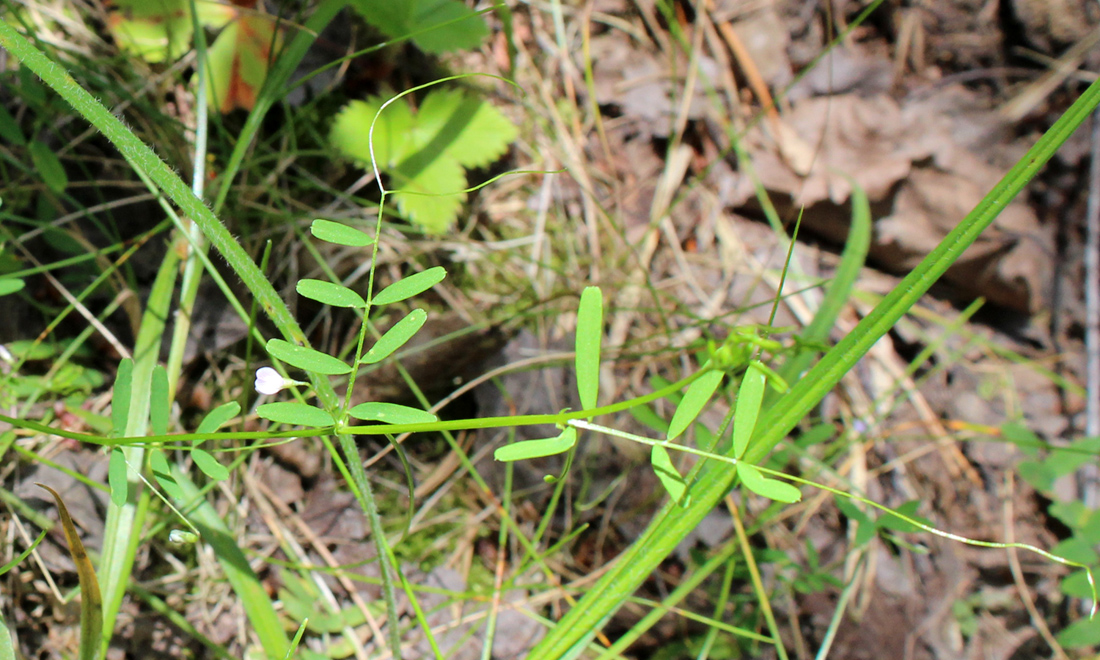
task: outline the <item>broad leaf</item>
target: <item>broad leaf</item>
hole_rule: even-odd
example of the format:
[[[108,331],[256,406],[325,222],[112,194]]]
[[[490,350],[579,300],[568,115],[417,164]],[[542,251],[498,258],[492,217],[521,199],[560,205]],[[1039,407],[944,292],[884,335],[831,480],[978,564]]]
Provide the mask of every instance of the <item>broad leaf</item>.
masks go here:
[[[307,278],[299,281],[296,286],[296,292],[305,297],[335,307],[356,308],[361,309],[367,305],[360,295],[343,285],[321,280]]]
[[[371,168],[370,133],[371,122],[378,116],[373,132],[374,162],[391,177],[390,188],[400,212],[410,221],[433,233],[443,232],[453,224],[459,209],[466,198],[464,167],[484,167],[503,155],[516,135],[516,127],[491,104],[459,90],[439,90],[428,93],[415,116],[404,98],[393,102],[378,114],[384,102],[378,97],[350,103],[337,116],[330,137],[332,145],[343,154],[356,160],[364,167]]]
[[[754,466],[745,462],[740,461],[736,464],[737,472],[745,488],[763,497],[786,503],[793,503],[801,500],[801,493],[799,489],[790,484],[774,479],[767,478]]]
[[[575,364],[577,384],[582,409],[588,410],[596,407],[598,399],[601,343],[603,332],[603,319],[602,292],[598,287],[590,286],[583,290],[579,303],[575,343]]]
[[[755,428],[764,394],[766,376],[764,371],[760,369],[756,361],[751,361],[743,377],[738,393],[735,410],[733,435],[734,457],[740,459],[747,449]]]
[[[334,420],[329,413],[319,408],[298,402],[276,402],[260,405],[256,411],[259,416],[273,422],[311,427],[325,427],[334,425]]]
[[[461,2],[454,0],[404,0],[397,2],[393,0],[353,0],[351,4],[365,19],[386,35],[394,39],[400,39],[413,34],[412,41],[422,50],[429,53],[440,53],[479,46],[489,34],[484,20]]]
[[[705,373],[692,383],[677,407],[669,426],[667,437],[670,441],[680,436],[696,418],[709,401],[723,378],[723,372],[716,370],[712,370]]]
[[[372,238],[364,232],[344,224],[323,219],[315,219],[311,225],[311,232],[314,237],[332,243],[352,247],[365,247],[372,244]]]
[[[154,479],[169,496],[174,499],[178,499],[182,498],[183,493],[172,474],[167,458],[164,451],[160,449],[155,448],[150,450],[150,466]]]
[[[682,476],[673,464],[666,448],[659,445],[653,445],[651,452],[651,462],[654,470],[661,483],[669,494],[672,501],[678,502],[683,506],[688,506],[691,498],[681,501],[687,486]]]
[[[350,416],[363,421],[376,421],[391,424],[411,424],[430,423],[438,421],[438,417],[432,413],[412,407],[386,402],[367,402],[351,408],[348,412]]]
[[[363,356],[360,360],[361,364],[372,364],[387,358],[414,336],[426,321],[427,313],[421,309],[414,309],[383,334]]]
[[[0,278],[0,296],[3,296],[18,292],[24,288],[25,284],[24,280],[16,278]]]
[[[437,266],[404,278],[388,286],[374,296],[371,301],[373,305],[384,305],[398,302],[422,293],[441,281],[446,277],[446,271],[443,267]]]
[[[562,453],[571,449],[577,442],[576,427],[569,426],[559,436],[548,438],[516,442],[499,448],[494,453],[495,460],[506,462],[544,457]]]
[[[110,452],[108,479],[110,498],[113,504],[120,507],[126,504],[128,497],[129,487],[126,460],[121,448],[115,447]]]
[[[266,346],[268,353],[273,357],[298,368],[316,373],[328,375],[341,375],[351,372],[351,367],[337,358],[308,347],[298,346],[281,339],[270,339]]]
[[[164,367],[158,364],[154,368],[151,384],[150,413],[150,429],[154,435],[166,435],[168,429],[170,413],[169,391],[167,373]]]
[[[214,458],[210,453],[202,449],[192,449],[192,457],[196,466],[208,477],[213,480],[218,481],[227,479],[229,475],[228,469]]]
[[[132,389],[134,363],[132,359],[127,358],[120,361],[112,393],[112,434],[117,437],[123,435],[127,426]]]
[[[198,426],[196,432],[200,434],[206,434],[215,432],[231,419],[239,414],[241,409],[240,405],[236,402],[229,402],[219,406],[207,413]]]

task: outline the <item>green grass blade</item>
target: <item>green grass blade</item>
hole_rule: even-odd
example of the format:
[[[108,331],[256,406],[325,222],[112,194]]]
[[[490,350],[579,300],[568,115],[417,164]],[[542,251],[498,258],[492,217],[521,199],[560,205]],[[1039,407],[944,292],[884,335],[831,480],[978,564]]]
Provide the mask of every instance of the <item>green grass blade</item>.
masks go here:
[[[849,334],[767,411],[745,456],[750,463],[758,462],[834,387],[843,375],[880,339],[984,231],[1071,134],[1100,103],[1100,80],[1091,84],[1083,94],[943,241]],[[579,641],[594,633],[692,529],[696,526],[734,484],[735,471],[713,461],[704,461],[692,476],[694,503],[686,509],[673,505],[663,506],[640,538],[618,557],[614,566],[590,587],[583,598],[532,651],[528,657],[540,660],[558,660],[576,649]]]
[[[210,544],[231,586],[240,599],[246,615],[267,656],[272,659],[285,657],[290,645],[270,599],[261,581],[249,565],[248,559],[235,541],[232,534],[213,507],[204,499],[186,473],[173,466],[172,474],[184,497],[176,502],[182,511],[197,503],[191,514],[191,520],[202,536],[203,541]]]

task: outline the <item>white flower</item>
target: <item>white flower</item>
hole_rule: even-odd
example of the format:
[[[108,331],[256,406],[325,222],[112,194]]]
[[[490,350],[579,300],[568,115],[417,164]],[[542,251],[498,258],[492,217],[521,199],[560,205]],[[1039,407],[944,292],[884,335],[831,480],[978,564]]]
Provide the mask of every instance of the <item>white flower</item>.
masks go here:
[[[268,395],[274,395],[290,384],[274,368],[268,367],[262,367],[257,370],[255,381],[255,388],[258,393]]]

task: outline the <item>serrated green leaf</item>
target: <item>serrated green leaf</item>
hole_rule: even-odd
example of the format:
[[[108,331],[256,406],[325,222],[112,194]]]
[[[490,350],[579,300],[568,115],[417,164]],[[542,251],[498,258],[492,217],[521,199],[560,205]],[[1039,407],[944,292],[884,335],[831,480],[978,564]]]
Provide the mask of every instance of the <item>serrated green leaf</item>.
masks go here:
[[[401,301],[419,294],[429,289],[446,277],[446,271],[443,267],[437,266],[404,278],[386,287],[372,298],[372,305],[385,305]]]
[[[753,434],[763,398],[766,381],[765,373],[758,365],[757,361],[752,361],[747,368],[738,392],[735,410],[733,435],[734,457],[739,459],[743,456],[748,447]]]
[[[569,426],[562,433],[554,437],[516,442],[496,449],[494,453],[495,460],[505,462],[545,457],[565,452],[571,449],[577,442],[577,435],[575,427]]]
[[[365,247],[371,245],[373,241],[366,233],[342,223],[321,219],[315,219],[311,225],[311,232],[314,237],[327,242],[350,247]]]
[[[127,424],[132,391],[133,371],[134,364],[132,359],[126,358],[120,361],[112,393],[112,434],[117,437],[124,434]]]
[[[110,454],[108,476],[108,482],[111,500],[114,505],[120,507],[125,505],[128,497],[129,485],[127,477],[127,467],[124,455],[121,448],[116,447],[111,450]]]
[[[305,297],[335,307],[356,308],[360,309],[366,306],[365,301],[354,291],[340,284],[326,281],[306,278],[299,281],[296,286],[296,292]]]
[[[686,490],[685,480],[674,465],[666,448],[659,445],[653,445],[651,451],[651,464],[660,482],[669,494],[672,501],[677,502],[682,506],[690,506],[690,498],[681,501]]]
[[[414,171],[405,169],[404,163],[391,170],[392,184],[395,188],[391,195],[401,216],[424,230],[428,234],[437,235],[445,232],[453,226],[467,197],[464,189],[468,186],[463,168],[452,157],[440,155],[432,158],[430,162]]]
[[[413,23],[420,30],[428,30],[413,37],[413,41],[416,46],[427,53],[436,54],[477,47],[489,36],[489,30],[483,19],[474,11],[462,3],[454,0],[420,0],[414,3],[417,7]]]
[[[0,278],[0,296],[3,296],[18,292],[24,288],[25,284],[24,280],[16,278]]]
[[[777,501],[785,503],[793,503],[801,500],[801,492],[797,488],[790,484],[774,479],[767,478],[753,465],[739,461],[736,465],[738,474],[745,488],[758,495]]]
[[[371,123],[378,117],[373,130],[374,156],[380,169],[388,170],[396,166],[405,156],[412,145],[409,137],[414,123],[414,116],[410,107],[404,100],[394,101],[378,114],[384,102],[380,97],[372,97],[365,101],[353,101],[345,106],[335,118],[330,134],[330,142],[338,151],[367,168],[371,169],[370,132]]]
[[[575,342],[575,364],[578,392],[582,409],[588,410],[596,408],[598,400],[601,344],[603,333],[603,317],[602,292],[598,287],[590,286],[583,290],[579,303]]]
[[[49,189],[56,193],[62,193],[68,185],[68,178],[63,165],[54,150],[42,142],[35,140],[28,145],[28,149],[34,168],[39,176]]]
[[[369,22],[392,39],[400,39],[414,33],[413,42],[420,49],[428,53],[436,54],[461,49],[478,47],[488,35],[488,28],[480,17],[462,3],[454,0],[404,0],[397,2],[390,0],[352,0],[351,5]]]
[[[208,412],[197,427],[196,433],[201,434],[207,434],[216,432],[226,423],[240,413],[241,407],[236,401],[223,404]]]
[[[154,448],[150,450],[149,462],[153,477],[163,490],[167,494],[172,498],[177,500],[183,497],[183,493],[172,474],[167,458],[163,450]]]
[[[407,406],[385,402],[368,402],[355,406],[347,412],[350,416],[363,421],[376,421],[391,424],[409,424],[430,423],[438,421],[438,417],[430,412]]]
[[[426,323],[427,313],[421,309],[414,309],[383,334],[367,352],[362,356],[361,364],[372,364],[380,361],[388,357],[401,347]]]
[[[321,428],[334,425],[334,420],[329,413],[319,408],[298,402],[276,402],[260,405],[256,411],[259,416],[274,422],[286,424]]]
[[[701,412],[703,408],[709,401],[723,378],[723,372],[716,370],[712,370],[705,373],[694,381],[689,387],[680,402],[669,425],[667,439],[671,441],[680,436],[691,424]]]
[[[518,134],[514,124],[493,105],[482,99],[458,89],[443,89],[434,91],[425,97],[419,108],[413,138],[418,151],[442,150],[443,154],[453,157],[459,164],[467,168],[485,167],[503,156]],[[415,154],[409,154],[408,159],[413,159]]]
[[[215,481],[221,481],[227,479],[229,475],[228,469],[223,465],[213,456],[205,450],[196,448],[192,450],[192,458],[196,466],[209,478]]]
[[[158,364],[154,368],[151,384],[150,413],[150,428],[154,435],[163,435],[167,434],[169,422],[170,408],[169,391],[167,373],[164,367]]]
[[[350,366],[336,358],[311,348],[295,345],[280,339],[270,339],[266,346],[267,352],[273,357],[300,369],[326,375],[341,375],[351,372]]]

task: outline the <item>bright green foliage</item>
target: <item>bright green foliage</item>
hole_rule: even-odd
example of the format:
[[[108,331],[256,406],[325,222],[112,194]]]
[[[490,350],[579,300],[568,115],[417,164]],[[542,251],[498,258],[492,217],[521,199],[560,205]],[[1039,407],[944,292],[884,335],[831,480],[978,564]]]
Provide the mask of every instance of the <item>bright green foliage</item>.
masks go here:
[[[667,440],[671,441],[679,437],[698,416],[715,392],[723,377],[723,372],[714,370],[705,373],[692,383],[677,407],[669,426],[667,436]]]
[[[583,409],[596,408],[598,399],[601,339],[603,332],[603,318],[602,293],[598,287],[590,286],[583,290],[579,304],[575,344],[575,358],[576,376],[580,402]]]
[[[340,223],[322,219],[315,219],[311,225],[311,232],[314,237],[332,243],[352,247],[365,247],[370,245],[373,241],[367,234],[359,230]]]
[[[461,90],[435,90],[426,96],[416,113],[404,100],[397,100],[381,110],[384,100],[379,97],[349,103],[337,116],[330,135],[331,143],[339,152],[368,168],[375,162],[378,169],[391,177],[391,186],[399,210],[409,221],[434,234],[442,233],[451,227],[466,196],[467,185],[464,168],[484,167],[501,157],[516,136],[516,128],[502,113],[485,101]],[[373,138],[370,130],[374,121]]]
[[[277,402],[260,405],[257,409],[257,414],[261,417],[274,422],[292,425],[298,425],[310,427],[325,427],[334,425],[333,417],[326,411],[316,407],[296,402]]]
[[[281,339],[270,339],[266,346],[268,353],[273,357],[300,369],[326,375],[341,375],[351,372],[351,367],[337,358],[308,347],[298,346]]]
[[[670,498],[674,501],[680,502],[686,489],[686,484],[683,477],[673,464],[666,448],[659,445],[653,445],[651,452],[651,462],[655,472],[664,488],[668,491]],[[690,497],[682,501],[681,505],[686,506],[690,505]]]
[[[410,35],[414,44],[423,51],[430,53],[439,53],[477,47],[489,35],[486,23],[463,3],[457,0],[352,0],[351,5],[369,22],[386,35],[394,39],[400,39]]]
[[[192,457],[196,466],[205,474],[210,478],[216,481],[227,479],[229,475],[228,469],[220,463],[207,451],[200,449],[192,449]]]
[[[446,277],[446,270],[442,267],[436,266],[404,278],[386,287],[372,298],[372,305],[386,305],[401,301],[422,293],[441,281]]]
[[[360,361],[361,364],[370,364],[378,362],[388,357],[407,342],[426,322],[427,314],[424,310],[415,309],[399,321],[378,339],[376,343],[365,353]]]
[[[765,372],[758,366],[759,362],[753,361],[749,365],[739,388],[735,411],[733,436],[734,446],[734,458],[741,458],[747,449],[755,428],[757,419],[762,403],[765,384]]]
[[[0,296],[10,295],[23,289],[25,286],[24,280],[17,278],[2,278],[0,281]]]
[[[154,367],[151,384],[150,413],[150,429],[154,435],[162,435],[167,434],[170,414],[170,405],[167,372],[163,366],[158,364]]]
[[[398,404],[383,402],[367,402],[351,408],[347,413],[351,416],[362,421],[376,421],[391,424],[407,424],[430,423],[438,421],[438,417],[430,412]]]
[[[517,442],[498,448],[494,453],[494,459],[504,462],[544,457],[565,452],[573,448],[577,441],[577,432],[575,427],[569,426],[559,435],[555,437]]]
[[[313,279],[301,279],[296,286],[296,291],[302,296],[330,306],[352,308],[363,308],[367,305],[360,295],[347,287],[331,282]]]
[[[149,461],[152,474],[159,486],[173,499],[178,500],[182,499],[183,493],[172,474],[167,458],[163,450],[159,449],[152,449],[150,452]]]
[[[761,496],[785,503],[793,503],[801,500],[801,493],[799,489],[790,484],[774,479],[764,477],[758,468],[745,462],[738,462],[736,465],[737,473],[745,488]]]
[[[128,358],[120,361],[112,394],[112,435],[119,436],[124,434],[127,425],[132,387],[134,361]]]
[[[128,496],[129,483],[127,477],[127,467],[125,457],[121,448],[116,447],[111,450],[110,454],[108,476],[108,483],[112,502],[117,506],[121,506],[126,503]]]
[[[196,430],[198,434],[214,433],[231,419],[240,413],[241,407],[237,402],[233,401],[220,405],[205,415]]]

